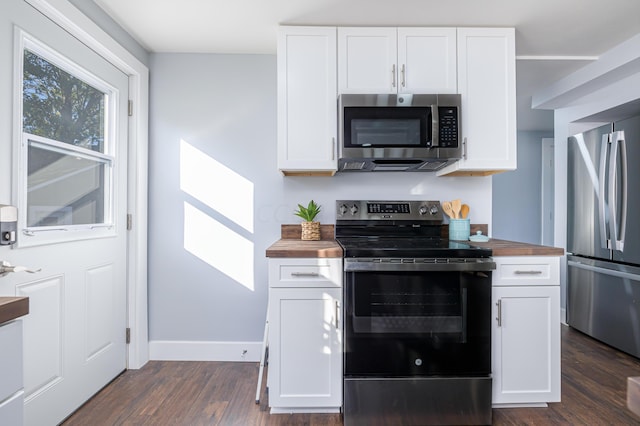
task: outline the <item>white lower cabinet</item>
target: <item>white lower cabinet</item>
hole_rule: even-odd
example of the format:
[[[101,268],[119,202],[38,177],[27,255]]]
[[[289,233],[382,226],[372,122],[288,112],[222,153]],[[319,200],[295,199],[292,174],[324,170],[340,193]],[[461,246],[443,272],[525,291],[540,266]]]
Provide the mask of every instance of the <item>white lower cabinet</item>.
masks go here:
[[[313,412],[339,412],[342,402],[342,259],[297,259],[269,259],[269,335],[268,398],[272,413]]]
[[[19,426],[23,424],[24,396],[23,385],[23,337],[22,324],[21,320],[16,320],[0,324],[0,425],[4,425]]]
[[[544,406],[547,402],[560,402],[560,292],[559,257],[527,256],[523,257],[495,257],[497,268],[493,275],[492,301],[493,327],[492,333],[493,395],[492,400],[494,407],[507,406]]]

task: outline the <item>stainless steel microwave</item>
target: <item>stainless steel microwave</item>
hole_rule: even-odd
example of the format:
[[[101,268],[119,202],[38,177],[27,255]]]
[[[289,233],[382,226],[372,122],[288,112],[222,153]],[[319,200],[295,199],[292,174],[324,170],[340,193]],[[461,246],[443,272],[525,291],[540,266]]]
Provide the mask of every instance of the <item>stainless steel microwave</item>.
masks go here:
[[[461,98],[458,94],[344,94],[339,96],[338,172],[372,171],[436,171],[461,158],[462,154],[460,121]]]

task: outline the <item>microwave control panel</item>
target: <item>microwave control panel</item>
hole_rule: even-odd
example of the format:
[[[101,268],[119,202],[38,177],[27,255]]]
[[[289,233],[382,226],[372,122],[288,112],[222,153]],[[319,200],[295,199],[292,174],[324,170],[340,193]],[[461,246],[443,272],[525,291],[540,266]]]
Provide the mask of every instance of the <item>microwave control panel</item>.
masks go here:
[[[439,146],[441,147],[458,148],[458,107],[438,107],[439,125]]]

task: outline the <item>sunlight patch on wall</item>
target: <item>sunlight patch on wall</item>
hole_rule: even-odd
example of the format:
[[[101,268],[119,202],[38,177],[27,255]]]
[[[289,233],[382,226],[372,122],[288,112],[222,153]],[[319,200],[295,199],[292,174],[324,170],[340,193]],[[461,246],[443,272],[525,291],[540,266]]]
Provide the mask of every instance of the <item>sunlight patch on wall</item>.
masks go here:
[[[253,234],[254,226],[253,222],[254,204],[254,187],[253,183],[183,140],[180,140],[180,189],[187,193]]]
[[[254,243],[241,236],[189,203],[184,202],[184,248],[192,254],[252,291],[254,290],[254,277],[253,273],[254,257]]]

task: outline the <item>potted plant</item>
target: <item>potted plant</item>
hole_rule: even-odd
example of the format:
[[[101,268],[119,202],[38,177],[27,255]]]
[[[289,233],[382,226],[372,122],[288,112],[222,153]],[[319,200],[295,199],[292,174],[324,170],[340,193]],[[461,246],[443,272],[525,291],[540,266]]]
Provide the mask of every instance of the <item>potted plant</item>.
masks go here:
[[[301,240],[320,240],[320,222],[314,221],[314,220],[321,210],[321,206],[317,204],[314,200],[311,200],[306,207],[298,203],[298,209],[293,213],[304,220],[301,224]]]

